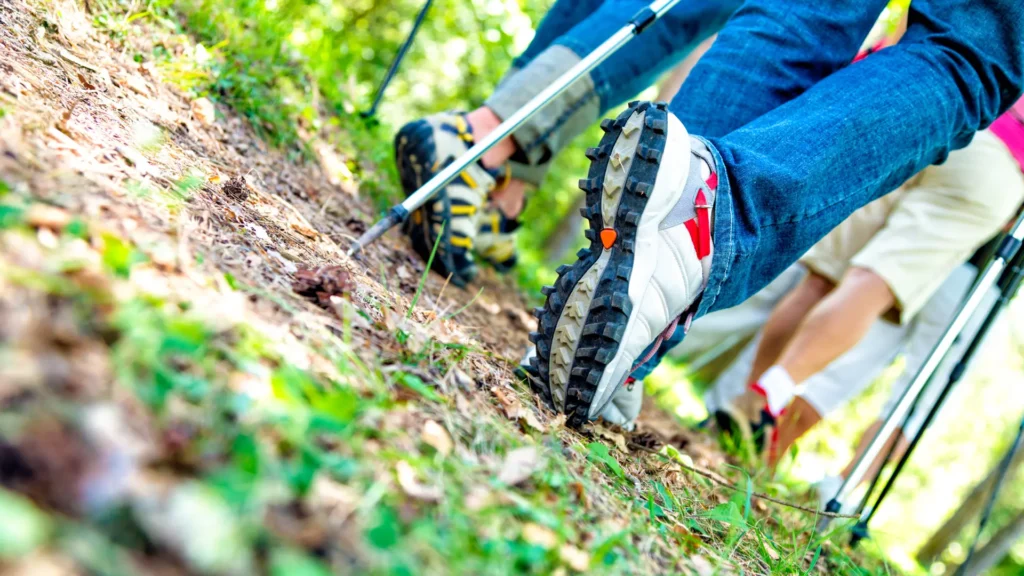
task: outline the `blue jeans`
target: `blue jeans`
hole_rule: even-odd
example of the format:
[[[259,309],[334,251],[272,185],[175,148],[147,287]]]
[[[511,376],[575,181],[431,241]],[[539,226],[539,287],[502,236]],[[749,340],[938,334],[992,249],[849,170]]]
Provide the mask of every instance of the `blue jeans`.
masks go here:
[[[712,270],[696,315],[736,305],[763,287],[857,208],[892,190],[927,165],[943,162],[950,151],[961,147],[1018,99],[1024,85],[1024,3],[1012,0],[913,0],[907,33],[899,44],[850,64],[886,0],[749,0],[739,9],[685,83],[670,108],[692,133],[707,139],[721,175],[715,210],[714,254]],[[634,375],[642,378],[683,335],[679,329],[655,358]]]
[[[652,26],[599,66],[591,73],[602,114],[634,97],[657,81],[659,77],[677,64],[699,44],[720,30],[735,10],[742,4],[742,0],[683,0]],[[647,0],[558,0],[545,16],[527,50],[513,62],[514,68],[522,68],[551,45],[561,45],[584,57],[624,26],[640,10],[650,4]]]

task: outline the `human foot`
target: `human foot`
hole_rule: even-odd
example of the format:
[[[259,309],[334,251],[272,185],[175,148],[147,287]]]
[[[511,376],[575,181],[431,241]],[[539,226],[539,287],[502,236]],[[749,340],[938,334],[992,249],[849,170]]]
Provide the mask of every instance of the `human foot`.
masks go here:
[[[583,213],[590,222],[590,248],[579,251],[576,264],[560,267],[554,287],[545,288],[546,305],[536,310],[540,330],[530,335],[538,353],[531,366],[532,374],[547,386],[551,404],[568,415],[568,424],[577,427],[600,416],[620,425],[631,426],[639,412],[642,386],[628,379],[635,367],[647,359],[642,356],[680,323],[704,287],[711,261],[712,209],[718,179],[709,150],[701,141],[691,138],[677,118],[668,112],[664,103],[631,103],[630,108],[616,119],[602,122],[605,135],[598,146],[587,151],[592,163],[587,179],[579,181],[588,201]]]
[[[451,283],[463,287],[474,279],[477,271],[472,252],[479,227],[480,211],[488,196],[508,174],[504,167],[492,171],[478,162],[471,165],[420,209],[411,214],[404,229],[411,240],[414,249],[425,261],[429,259],[436,242],[437,248],[432,267],[443,276],[451,275]],[[474,143],[473,131],[463,115],[458,113],[443,113],[406,124],[395,137],[396,162],[406,195],[413,193],[436,173],[467,151]]]
[[[787,371],[780,364],[771,367],[740,396],[725,404],[716,416],[723,428],[745,445],[753,447],[765,463],[773,465],[779,461],[779,431],[778,420],[795,397],[797,387]]]

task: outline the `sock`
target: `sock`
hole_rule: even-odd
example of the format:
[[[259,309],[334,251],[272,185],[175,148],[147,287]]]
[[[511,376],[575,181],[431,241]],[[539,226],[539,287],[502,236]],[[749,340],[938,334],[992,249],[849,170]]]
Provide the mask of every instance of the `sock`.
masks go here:
[[[768,406],[768,411],[777,418],[789,404],[796,395],[797,386],[786,370],[777,364],[768,369],[756,383],[752,384],[751,388],[766,398]]]

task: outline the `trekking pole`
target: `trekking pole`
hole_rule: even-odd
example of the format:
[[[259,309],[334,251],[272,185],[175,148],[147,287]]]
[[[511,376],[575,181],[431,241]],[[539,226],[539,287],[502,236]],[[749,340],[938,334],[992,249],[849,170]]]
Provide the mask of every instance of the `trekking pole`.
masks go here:
[[[417,33],[424,20],[433,0],[427,0],[417,17],[409,34],[397,52],[386,74],[378,88],[373,102],[369,110],[360,114],[365,118],[371,118],[375,115],[384,95],[385,91],[396,74],[401,63],[412,44]]]
[[[843,501],[847,500],[865,477],[869,467],[882,450],[888,439],[905,416],[944,356],[969,319],[978,308],[986,292],[994,285],[1008,263],[1018,251],[1024,238],[1024,213],[1022,213],[1002,241],[993,260],[987,265],[943,335],[933,348],[925,362],[899,400],[887,416],[867,448],[857,460],[851,473],[843,482],[837,493],[827,504],[826,511],[835,513],[841,510]],[[827,522],[821,522],[818,527],[821,531],[827,526]]]
[[[977,547],[978,542],[986,526],[1002,486],[1006,479],[1012,462],[1016,453],[1021,447],[1024,436],[1024,419],[1022,419],[1018,432],[1013,442],[1001,461],[998,470],[991,494],[983,511],[976,535],[964,561],[956,571],[955,576],[965,576]]]
[[[927,429],[940,411],[948,396],[965,374],[973,358],[984,342],[987,335],[1001,314],[1016,295],[1024,277],[1024,250],[1018,250],[1004,271],[998,282],[1000,294],[954,368],[949,375],[947,382],[912,439],[907,449],[895,466],[892,472],[872,506],[866,509],[853,530],[851,545],[855,545],[868,534],[868,524],[888,494]]]
[[[393,227],[405,221],[409,214],[419,208],[470,165],[480,159],[486,152],[509,136],[525,122],[579,79],[595,68],[675,6],[681,0],[656,0],[636,14],[627,25],[615,33],[611,37],[503,122],[491,133],[438,173],[401,203],[393,207],[386,216],[375,224],[353,243],[348,252],[348,256],[354,255]]]

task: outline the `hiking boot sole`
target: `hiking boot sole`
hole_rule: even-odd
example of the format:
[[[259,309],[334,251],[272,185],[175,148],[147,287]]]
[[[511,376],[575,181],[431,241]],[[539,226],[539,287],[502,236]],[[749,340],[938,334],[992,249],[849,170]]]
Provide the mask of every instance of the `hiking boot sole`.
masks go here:
[[[542,289],[547,299],[544,306],[535,310],[540,329],[529,336],[536,346],[537,356],[530,360],[529,373],[547,385],[539,392],[550,406],[567,414],[567,424],[578,428],[601,412],[614,396],[607,388],[623,384],[610,379],[624,381],[632,367],[623,368],[619,352],[634,306],[630,296],[630,281],[633,276],[639,226],[659,174],[659,166],[667,144],[668,114],[664,103],[634,103],[614,120],[606,120],[600,124],[605,133],[598,146],[587,151],[591,164],[587,179],[580,180],[580,187],[586,194],[586,207],[581,212],[591,225],[585,234],[592,244],[578,252],[576,264],[559,267],[555,286]],[[615,373],[605,379],[605,372],[615,359]],[[602,405],[593,406],[596,398]],[[682,162],[689,157],[688,148]]]

